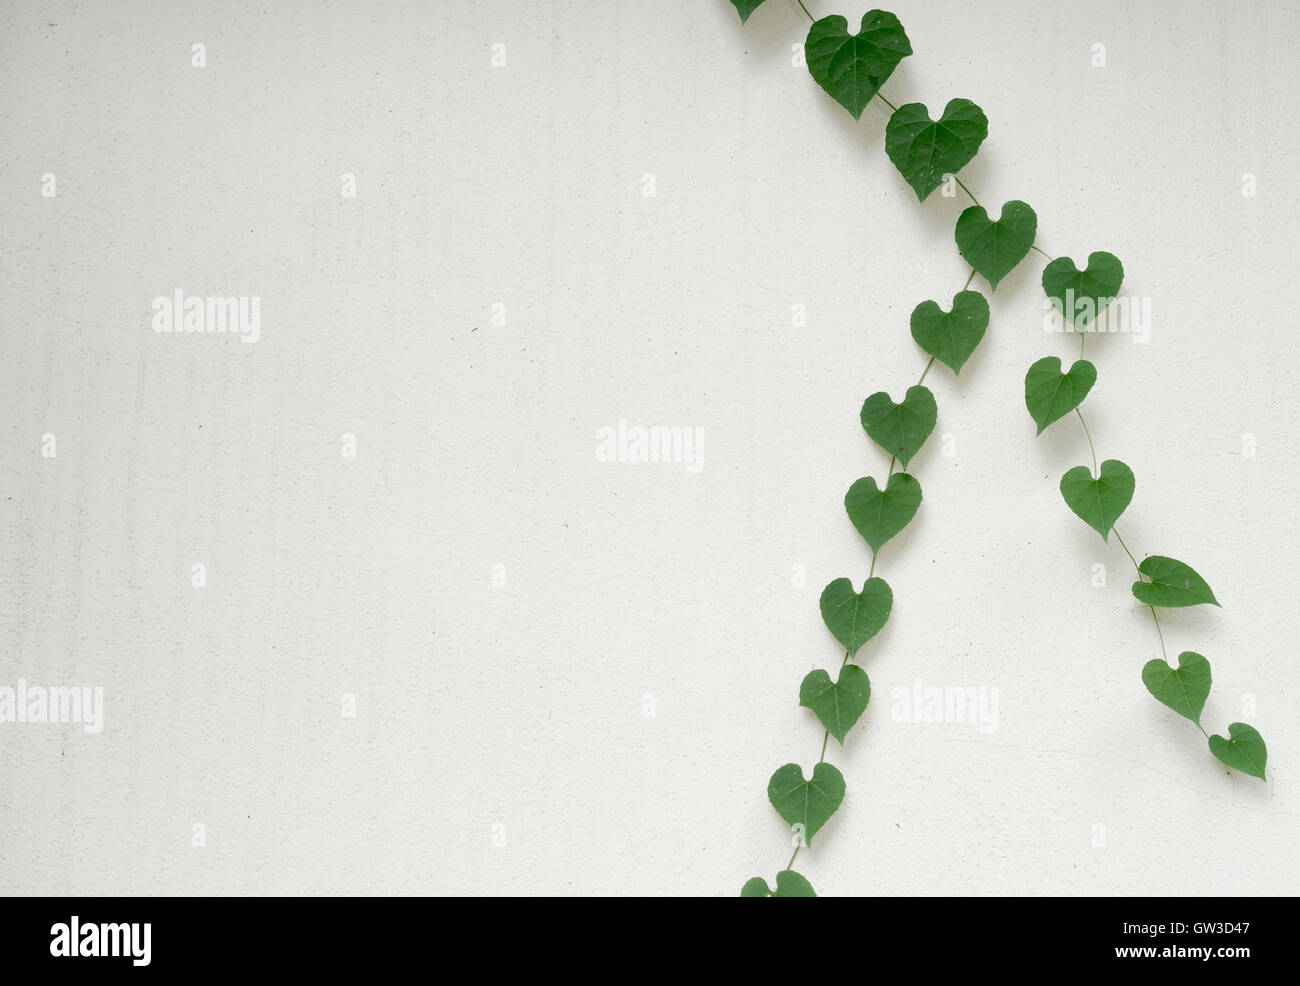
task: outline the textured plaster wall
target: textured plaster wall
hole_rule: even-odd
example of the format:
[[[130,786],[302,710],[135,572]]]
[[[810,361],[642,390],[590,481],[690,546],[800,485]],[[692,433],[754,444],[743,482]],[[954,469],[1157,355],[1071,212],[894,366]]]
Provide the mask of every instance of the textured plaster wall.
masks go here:
[[[790,837],[764,797],[768,775],[785,761],[816,762],[822,730],[796,702],[800,677],[841,658],[816,609],[825,582],[865,576],[870,554],[840,505],[849,483],[886,466],[857,423],[864,396],[913,384],[924,364],[906,320],[921,299],[948,301],[968,275],[950,234],[965,198],[916,200],[882,151],[887,110],[877,101],[857,124],[790,61],[808,23],[792,2],[769,0],[744,29],[725,0],[375,3],[5,3],[0,20],[0,682],[103,687],[103,733],[68,724],[0,724],[0,889],[20,893],[365,893],[726,894],[785,865]],[[830,744],[849,796],[798,865],[823,894],[1247,894],[1296,892],[1300,830],[1295,498],[1297,414],[1296,329],[1288,286],[1300,264],[1294,116],[1300,12],[1295,3],[1088,3],[905,2],[895,7],[915,48],[884,89],[894,103],[972,97],[988,112],[991,135],[962,177],[987,206],[1021,198],[1037,208],[1043,249],[1078,259],[1105,248],[1126,264],[1125,293],[1151,300],[1151,340],[1090,339],[1100,380],[1085,404],[1100,456],[1125,459],[1139,484],[1120,529],[1134,552],[1172,554],[1199,568],[1225,604],[1166,617],[1168,648],[1202,652],[1215,668],[1206,725],[1250,720],[1269,742],[1268,784],[1226,771],[1193,727],[1149,698],[1138,672],[1160,650],[1149,614],[1130,598],[1131,563],[1065,509],[1058,476],[1089,457],[1074,419],[1036,438],[1021,397],[1028,364],[1077,343],[1042,331],[1041,258],[1032,254],[997,290],[989,335],[959,379],[937,366],[938,429],[912,466],[926,493],[920,514],[877,565],[897,596],[891,623],[863,652],[875,697],[844,751]],[[260,339],[154,333],[150,303],[176,292],[260,298]],[[902,722],[893,696],[920,685],[998,689],[998,728]],[[698,465],[600,461],[597,434],[620,424],[702,429]],[[866,10],[809,0],[817,14]]]

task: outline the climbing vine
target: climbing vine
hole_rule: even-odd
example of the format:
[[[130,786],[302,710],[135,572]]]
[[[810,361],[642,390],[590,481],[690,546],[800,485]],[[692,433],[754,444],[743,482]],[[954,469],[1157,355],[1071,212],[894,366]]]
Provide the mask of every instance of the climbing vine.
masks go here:
[[[1108,543],[1112,533],[1137,570],[1131,592],[1152,614],[1161,655],[1143,666],[1140,678],[1154,698],[1193,723],[1207,740],[1210,752],[1229,768],[1265,780],[1266,747],[1259,733],[1247,723],[1230,723],[1227,738],[1206,732],[1200,717],[1211,687],[1210,663],[1203,655],[1185,650],[1171,667],[1157,609],[1219,604],[1206,581],[1185,562],[1154,554],[1138,562],[1114,525],[1132,501],[1136,478],[1127,464],[1114,458],[1099,462],[1081,407],[1097,380],[1097,368],[1083,357],[1087,331],[1118,297],[1124,274],[1120,260],[1104,250],[1091,253],[1083,271],[1068,257],[1054,258],[1037,246],[1037,216],[1029,204],[1007,201],[994,221],[956,174],[974,158],[989,129],[986,115],[973,101],[951,99],[936,121],[921,102],[896,106],[879,91],[902,59],[913,51],[898,17],[881,9],[866,12],[855,35],[842,15],[814,18],[802,0],[796,0],[812,22],[803,49],[810,76],[857,121],[872,99],[880,99],[892,112],[885,131],[885,152],[921,202],[951,179],[973,202],[957,219],[954,234],[956,249],[973,270],[947,311],[932,299],[919,303],[910,316],[911,337],[930,359],[916,382],[897,403],[884,391],[866,397],[859,420],[868,437],[890,455],[883,488],[870,475],[854,482],[843,499],[848,518],[871,548],[872,561],[861,591],[847,577],[834,580],[821,592],[820,611],[828,630],[845,650],[836,680],[825,670],[813,670],[801,682],[798,704],[809,709],[825,728],[820,757],[808,779],[799,763],[787,763],[776,770],[768,784],[768,799],[795,834],[795,849],[772,889],[763,877],[753,877],[741,888],[742,897],[816,896],[808,880],[793,869],[797,856],[842,804],[847,787],[842,773],[825,759],[830,736],[841,744],[870,703],[870,678],[857,661],[861,648],[885,626],[892,608],[893,590],[875,571],[881,547],[909,525],[922,503],[922,488],[908,465],[936,426],[938,402],[924,381],[937,360],[957,375],[981,342],[990,322],[990,307],[983,293],[969,289],[977,273],[992,291],[1033,250],[1048,260],[1040,282],[1052,306],[1080,337],[1079,355],[1067,372],[1058,356],[1045,356],[1031,365],[1025,379],[1025,404],[1039,434],[1070,413],[1078,418],[1093,464],[1072,467],[1058,484],[1066,505]],[[731,0],[743,24],[765,0]]]

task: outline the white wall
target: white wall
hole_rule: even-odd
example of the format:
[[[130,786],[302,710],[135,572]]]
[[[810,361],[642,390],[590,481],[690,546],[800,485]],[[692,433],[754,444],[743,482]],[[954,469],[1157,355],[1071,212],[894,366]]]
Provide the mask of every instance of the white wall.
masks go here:
[[[967,277],[951,232],[965,199],[916,199],[882,152],[887,111],[875,102],[857,124],[789,60],[808,23],[789,0],[770,0],[744,28],[725,0],[681,2],[8,4],[0,15],[0,226],[4,237],[0,349],[0,681],[103,686],[107,718],[101,735],[70,725],[0,725],[0,886],[19,893],[466,893],[727,894],[785,864],[789,835],[764,796],[768,775],[785,761],[815,762],[823,733],[797,699],[800,677],[841,657],[818,615],[817,593],[832,577],[864,577],[870,554],[841,507],[849,483],[886,466],[857,423],[864,396],[913,384],[925,362],[908,334],[909,311],[927,297],[946,303]],[[1023,404],[1024,370],[1043,354],[1073,355],[1075,341],[1042,333],[1041,257],[1032,254],[996,293],[989,336],[960,377],[931,370],[941,421],[912,468],[926,491],[920,515],[879,559],[897,598],[891,623],[862,653],[875,698],[841,752],[849,797],[797,865],[823,894],[1253,894],[1297,891],[1296,699],[1296,330],[1289,286],[1299,265],[1294,114],[1300,12],[1294,4],[1034,2],[898,4],[915,51],[884,88],[893,102],[971,97],[988,113],[991,134],[962,178],[988,206],[1019,197],[1038,210],[1041,246],[1055,256],[1111,250],[1126,264],[1125,293],[1152,299],[1151,342],[1116,336],[1089,342],[1101,378],[1085,406],[1100,455],[1127,461],[1139,488],[1119,527],[1133,551],[1182,557],[1208,578],[1225,607],[1171,612],[1163,623],[1171,654],[1194,649],[1212,661],[1211,732],[1245,717],[1269,742],[1268,784],[1226,771],[1194,728],[1147,695],[1138,672],[1160,650],[1148,612],[1130,597],[1131,564],[1066,510],[1058,476],[1088,458],[1078,423],[1067,419],[1037,438]],[[175,292],[261,297],[261,340],[154,334],[149,305]],[[999,730],[893,722],[889,696],[915,682],[999,689]],[[596,430],[619,422],[704,428],[703,469],[597,461]],[[341,174],[356,174],[357,198],[340,197]],[[191,67],[191,43],[206,44],[207,68]],[[866,10],[808,0],[816,14]],[[1089,65],[1095,41],[1107,45],[1107,68]]]

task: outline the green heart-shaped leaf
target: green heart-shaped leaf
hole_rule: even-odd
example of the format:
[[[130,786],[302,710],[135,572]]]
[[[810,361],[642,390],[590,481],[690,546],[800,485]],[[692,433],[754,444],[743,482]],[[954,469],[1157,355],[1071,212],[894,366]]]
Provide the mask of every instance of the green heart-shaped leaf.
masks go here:
[[[814,835],[836,811],[842,802],[845,794],[845,782],[839,770],[825,761],[816,764],[811,780],[805,780],[800,766],[793,763],[785,764],[773,774],[768,787],[769,800],[780,815],[792,828],[799,826],[805,844],[810,846]]]
[[[991,221],[983,207],[972,206],[963,211],[956,222],[955,239],[960,255],[990,284],[991,290],[995,290],[999,282],[1018,265],[1030,250],[1036,237],[1037,217],[1033,209],[1022,201],[1009,201],[1004,204],[998,221]]]
[[[902,59],[913,52],[909,41],[895,14],[873,9],[863,16],[859,34],[849,35],[847,18],[835,15],[822,18],[811,24],[805,43],[805,58],[809,72],[818,84],[857,119]]]
[[[1123,280],[1123,268],[1121,262],[1112,254],[1101,251],[1090,253],[1087,268],[1080,272],[1071,258],[1063,257],[1051,261],[1044,270],[1042,277],[1043,289],[1054,305],[1076,328],[1081,330],[1097,318],[1118,294]]]
[[[1264,742],[1257,730],[1245,723],[1232,723],[1229,727],[1229,740],[1217,734],[1209,737],[1209,747],[1214,756],[1229,767],[1264,780],[1267,752]]]
[[[741,892],[741,897],[816,897],[810,882],[800,874],[791,870],[785,870],[777,873],[777,887],[775,891],[770,890],[765,880],[760,877],[753,878],[745,883]]]
[[[802,681],[800,691],[800,705],[812,710],[828,731],[842,744],[847,731],[855,724],[868,705],[870,696],[870,685],[867,673],[857,664],[846,664],[841,669],[838,682],[833,682],[825,670],[813,670]]]
[[[981,109],[969,100],[959,98],[949,101],[938,121],[932,121],[925,106],[920,103],[905,104],[895,111],[887,124],[885,146],[887,154],[921,201],[942,183],[946,175],[956,173],[974,157],[988,132],[988,121]]]
[[[1135,487],[1135,478],[1128,466],[1117,460],[1106,460],[1101,465],[1099,478],[1094,478],[1088,467],[1080,466],[1069,470],[1060,481],[1061,493],[1072,511],[1108,540],[1109,531],[1131,501]]]
[[[862,593],[855,593],[850,579],[842,578],[833,581],[825,587],[820,598],[820,610],[827,627],[851,657],[886,624],[892,608],[892,591],[886,582],[877,576],[865,581]]]
[[[1206,658],[1193,652],[1184,652],[1179,655],[1177,669],[1171,668],[1164,659],[1152,659],[1142,668],[1142,679],[1146,687],[1157,700],[1182,716],[1199,725],[1200,716],[1212,685],[1210,664]]]
[[[861,410],[860,419],[863,427],[869,436],[887,452],[898,458],[904,470],[932,431],[937,420],[937,406],[932,392],[924,386],[914,385],[908,389],[904,401],[896,405],[886,392],[877,392],[866,399]]]
[[[1037,425],[1037,433],[1041,434],[1044,429],[1080,405],[1096,381],[1097,372],[1093,364],[1085,359],[1076,361],[1068,373],[1061,373],[1062,363],[1059,357],[1049,356],[1036,361],[1028,371],[1025,380],[1025,400],[1029,413]]]
[[[934,300],[924,301],[913,310],[910,322],[912,337],[923,350],[958,373],[982,340],[989,322],[989,305],[983,295],[978,291],[962,290],[954,296],[951,311],[945,313]]]
[[[874,554],[887,541],[906,527],[917,511],[922,499],[921,485],[908,473],[895,473],[890,476],[885,491],[879,490],[874,477],[864,477],[853,484],[845,496],[844,503],[850,520],[871,547]]]
[[[738,11],[742,24],[746,22],[751,14],[765,1],[763,0],[730,0]]]
[[[1139,601],[1147,605],[1170,608],[1183,607],[1206,603],[1220,605],[1205,580],[1186,564],[1166,556],[1147,556],[1139,567],[1140,573],[1149,577],[1150,582],[1136,581],[1132,586],[1132,592]]]

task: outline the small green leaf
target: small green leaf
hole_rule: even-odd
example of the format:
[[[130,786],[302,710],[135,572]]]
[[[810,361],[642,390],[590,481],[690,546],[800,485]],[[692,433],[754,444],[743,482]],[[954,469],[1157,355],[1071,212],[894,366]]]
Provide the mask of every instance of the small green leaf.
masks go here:
[[[1025,380],[1025,400],[1029,413],[1037,425],[1037,433],[1041,434],[1044,429],[1080,405],[1096,381],[1097,371],[1092,363],[1083,359],[1075,361],[1068,373],[1061,373],[1062,363],[1059,357],[1049,356],[1036,361],[1028,371]]]
[[[846,578],[836,579],[826,586],[820,598],[820,610],[826,625],[833,635],[845,648],[851,657],[886,624],[892,608],[892,591],[886,582],[877,576],[865,581],[862,593],[855,593],[850,580]]]
[[[791,870],[785,870],[777,873],[777,889],[772,892],[763,878],[755,877],[745,883],[741,892],[741,897],[817,897],[808,880],[800,874]]]
[[[773,896],[781,898],[788,897],[817,897],[809,881],[799,873],[791,870],[785,870],[777,873],[777,888]]]
[[[814,835],[836,811],[842,802],[845,794],[845,782],[839,770],[825,761],[816,764],[811,780],[805,780],[800,766],[793,763],[785,764],[773,774],[768,787],[769,800],[780,815],[791,827],[801,833],[805,844],[810,845]],[[780,890],[780,881],[778,876],[778,893]]]
[[[1072,511],[1108,540],[1109,531],[1131,501],[1135,487],[1135,478],[1128,466],[1117,460],[1106,460],[1101,465],[1099,478],[1094,478],[1088,467],[1080,466],[1069,470],[1060,481],[1061,493]]]
[[[857,119],[902,59],[913,52],[909,41],[895,14],[873,9],[863,16],[859,34],[849,35],[847,18],[836,15],[821,18],[811,25],[805,43],[805,58],[810,75],[834,99]]]
[[[1189,566],[1177,560],[1163,556],[1147,556],[1139,567],[1140,573],[1147,576],[1151,581],[1145,582],[1139,580],[1132,585],[1132,592],[1139,601],[1147,605],[1170,608],[1183,607],[1206,603],[1220,605],[1205,580]]]
[[[1022,201],[1009,201],[1004,204],[998,222],[991,221],[983,207],[972,206],[963,211],[956,223],[955,238],[960,255],[990,284],[991,290],[995,290],[999,282],[1018,265],[1031,249],[1036,235],[1037,217],[1033,209]]]
[[[921,485],[914,477],[906,473],[892,473],[884,491],[879,490],[874,477],[863,477],[851,486],[844,499],[846,510],[851,521],[875,553],[886,542],[906,527],[916,513],[922,499]]]
[[[1267,750],[1260,734],[1252,726],[1242,723],[1231,723],[1229,727],[1229,740],[1217,734],[1209,736],[1209,747],[1214,756],[1229,767],[1266,781],[1264,772],[1267,758]]]
[[[813,670],[802,681],[800,691],[800,705],[812,710],[830,734],[843,744],[844,737],[866,709],[870,696],[870,685],[867,673],[856,664],[846,664],[841,669],[838,682],[833,683],[825,670]]]
[[[946,175],[956,173],[974,157],[988,132],[988,121],[981,109],[971,101],[961,98],[950,100],[938,121],[932,121],[925,106],[920,103],[905,104],[895,111],[887,124],[885,146],[886,152],[904,178],[922,201],[943,182]]]
[[[751,14],[765,1],[763,0],[730,0],[736,8],[739,14],[742,24],[746,22]]]
[[[1177,669],[1171,668],[1164,659],[1153,659],[1142,668],[1142,680],[1150,692],[1158,701],[1172,709],[1180,715],[1199,725],[1201,714],[1212,685],[1210,664],[1206,658],[1193,652],[1184,652],[1179,655]]]
[[[908,389],[904,401],[896,405],[886,392],[878,392],[867,398],[862,407],[860,417],[863,428],[871,438],[887,452],[898,458],[904,470],[932,431],[937,421],[937,406],[932,392],[924,386],[914,385]]]
[[[1043,289],[1054,305],[1076,328],[1081,330],[1094,321],[1118,294],[1123,280],[1123,268],[1121,262],[1112,254],[1101,251],[1090,253],[1087,268],[1080,272],[1071,258],[1063,257],[1053,260],[1045,267],[1042,277]]]
[[[913,310],[910,322],[912,337],[923,350],[958,373],[982,340],[989,322],[989,304],[980,291],[962,290],[954,296],[951,312],[944,312],[936,302],[931,300],[924,301]]]

